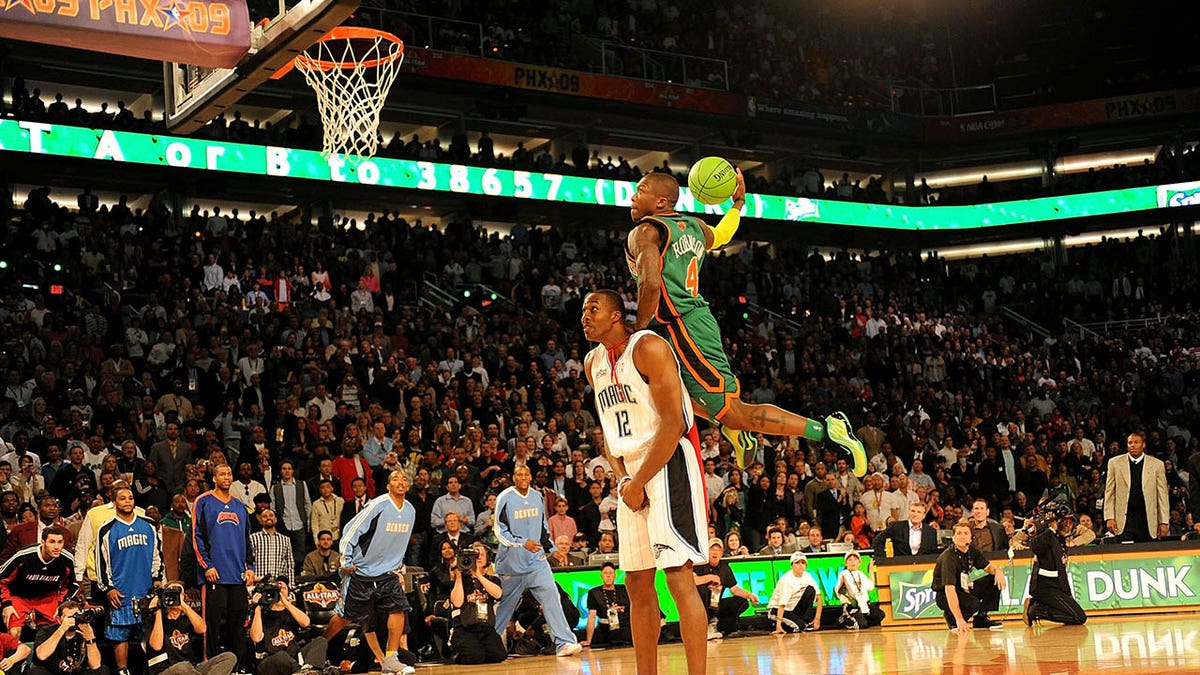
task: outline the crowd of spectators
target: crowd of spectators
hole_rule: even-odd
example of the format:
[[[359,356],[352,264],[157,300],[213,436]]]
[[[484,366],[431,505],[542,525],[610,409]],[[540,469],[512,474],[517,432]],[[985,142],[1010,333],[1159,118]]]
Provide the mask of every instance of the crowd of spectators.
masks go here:
[[[6,377],[0,408],[0,518],[5,535],[44,513],[33,506],[43,489],[56,499],[72,534],[103,487],[125,477],[149,516],[173,531],[191,528],[188,507],[210,485],[214,466],[230,462],[237,471],[232,493],[256,511],[265,534],[276,537],[272,505],[287,529],[281,578],[328,574],[339,529],[395,468],[410,473],[417,523],[407,561],[429,571],[429,613],[416,617],[421,645],[437,642],[457,551],[478,541],[496,547],[492,526],[496,495],[525,464],[553,510],[554,567],[609,560],[620,545],[613,481],[597,451],[603,444],[580,363],[587,347],[576,327],[583,292],[615,286],[634,304],[618,232],[518,227],[504,237],[456,221],[438,228],[388,215],[369,218],[363,230],[233,211],[173,213],[156,200],[145,210],[99,205],[86,190],[70,210],[36,190],[23,205],[8,205],[0,326],[0,370]],[[1039,254],[954,262],[899,253],[840,253],[831,259],[786,247],[747,246],[704,267],[701,284],[714,307],[746,397],[817,415],[846,410],[871,455],[871,473],[860,482],[831,450],[791,439],[761,438],[763,455],[744,472],[731,465],[730,447],[711,429],[702,436],[712,535],[731,556],[824,552],[832,540],[870,549],[889,523],[915,514],[937,532],[982,505],[994,542],[1012,535],[1043,497],[1067,502],[1081,515],[1077,543],[1098,538],[1106,460],[1121,451],[1128,430],[1148,428],[1148,452],[1167,461],[1171,537],[1199,536],[1200,444],[1193,421],[1200,410],[1200,362],[1190,304],[1197,283],[1187,242],[1170,231],[1071,251],[1059,265]],[[1166,318],[1142,330],[1091,340],[1056,330],[1054,340],[1011,329],[994,310],[1001,304],[1021,307],[1039,319]],[[281,483],[296,475],[309,490],[308,519],[281,504]],[[462,301],[447,305],[417,290],[429,276]],[[47,295],[45,274],[57,263],[67,296]],[[466,295],[480,283],[497,292]],[[781,308],[782,318],[754,307]]]
[[[44,488],[59,498],[66,515],[78,518],[99,487],[122,475],[133,479],[139,502],[165,516],[174,492],[194,501],[216,463],[234,463],[245,484],[270,490],[288,459],[299,476],[334,476],[336,493],[351,503],[358,466],[364,459],[372,473],[400,467],[412,474],[418,515],[413,562],[436,562],[449,528],[489,541],[490,497],[508,484],[515,465],[532,466],[536,484],[575,526],[561,530],[578,550],[608,552],[621,538],[614,530],[612,486],[596,451],[602,442],[580,363],[587,349],[576,326],[581,294],[598,287],[633,289],[623,262],[621,233],[518,227],[502,238],[457,222],[438,228],[384,214],[359,230],[221,211],[174,214],[158,201],[135,213],[122,204],[97,208],[87,192],[71,210],[36,190],[5,229],[5,290],[0,311],[0,369],[6,376],[0,419],[13,498],[0,499],[7,531]],[[887,489],[927,503],[929,516],[944,526],[980,496],[1017,526],[1041,497],[1061,494],[1096,524],[1106,462],[1131,428],[1148,429],[1147,451],[1168,461],[1174,537],[1194,528],[1195,503],[1187,499],[1200,458],[1194,426],[1200,385],[1192,306],[1197,280],[1188,243],[1171,231],[1072,250],[1059,265],[1041,253],[954,262],[899,253],[821,255],[752,245],[709,262],[700,283],[714,306],[745,396],[816,416],[845,409],[868,447],[878,477],[851,482],[843,458],[793,439],[762,438],[762,462],[742,472],[730,465],[730,449],[715,432],[705,435],[714,536],[737,535],[752,552],[769,545],[772,522],[789,543],[798,534],[816,545],[848,535],[866,546],[870,519],[856,502],[870,489]],[[426,308],[417,289],[427,273],[449,289],[487,283],[501,301]],[[1149,318],[1155,325],[1097,339],[1073,336],[1053,322],[1062,319]],[[999,305],[1027,307],[1053,331],[1053,340],[1011,328],[995,312]],[[150,448],[169,439],[175,427],[187,452],[173,466],[157,466]],[[61,279],[78,302],[47,294],[41,270],[65,264]],[[1009,451],[1019,469],[1001,481],[991,469]],[[746,309],[751,304],[782,309],[782,317]],[[831,503],[820,495],[828,488],[846,491]],[[315,544],[310,532],[294,560]]]
[[[610,51],[603,62],[597,49],[578,38],[681,55],[727,60],[728,82],[722,72],[694,67],[685,79],[679,72],[675,81],[775,99],[839,107],[905,108],[892,92],[997,83],[1000,95],[1011,94],[1014,106],[1065,101],[1176,87],[1196,80],[1188,61],[1156,48],[1164,27],[1154,18],[1116,1],[1084,6],[1066,2],[1001,4],[986,0],[922,6],[893,3],[793,3],[774,0],[752,0],[734,5],[706,0],[685,5],[671,0],[571,0],[529,2],[517,7],[499,1],[464,3],[457,0],[396,0],[383,6],[391,10],[479,23],[483,34],[446,25],[437,31],[441,47],[506,60],[577,69],[642,75],[642,55]],[[367,8],[355,18],[402,35],[422,35],[427,19]],[[1190,42],[1190,25],[1167,29],[1180,45]],[[1009,93],[1003,79],[1021,74],[1017,89]],[[670,56],[651,54],[648,58],[670,67]],[[1108,50],[1128,56],[1114,61]]]

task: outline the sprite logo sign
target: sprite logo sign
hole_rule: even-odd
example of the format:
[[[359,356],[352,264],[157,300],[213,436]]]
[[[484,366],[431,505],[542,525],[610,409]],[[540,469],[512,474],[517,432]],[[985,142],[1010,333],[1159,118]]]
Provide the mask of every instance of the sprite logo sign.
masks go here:
[[[1200,182],[1190,182],[1157,186],[1158,205],[1160,208],[1167,207],[1176,207],[1200,205]]]
[[[903,582],[898,582],[901,612],[911,616],[921,616],[935,606],[935,600],[936,596],[933,590],[927,586],[915,585]]]
[[[1068,569],[1073,595],[1085,611],[1156,607],[1177,607],[1200,606],[1200,573],[1193,556],[1156,556],[1148,553],[1145,558],[1125,558],[1106,560],[1073,560]],[[893,599],[892,614],[897,619],[932,618],[941,616],[941,611],[935,604],[930,572],[893,572],[889,580]],[[1012,566],[997,562],[1008,579],[1008,588],[1001,595],[1001,612],[1018,612],[1028,592],[1030,567],[1027,559]]]

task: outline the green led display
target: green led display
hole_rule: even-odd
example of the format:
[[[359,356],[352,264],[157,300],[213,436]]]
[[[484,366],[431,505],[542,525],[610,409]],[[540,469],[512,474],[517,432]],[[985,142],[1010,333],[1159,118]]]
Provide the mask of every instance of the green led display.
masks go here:
[[[406,160],[378,158],[351,163],[336,156],[327,159],[315,151],[76,127],[0,119],[0,149],[5,151],[312,180],[604,206],[628,207],[635,186],[633,182]],[[976,205],[911,207],[755,194],[748,195],[744,215],[762,219],[908,230],[953,230],[1035,223],[1200,204],[1200,183],[1194,182]],[[718,215],[725,211],[721,206],[705,206],[694,200],[685,186],[678,207],[679,211]]]

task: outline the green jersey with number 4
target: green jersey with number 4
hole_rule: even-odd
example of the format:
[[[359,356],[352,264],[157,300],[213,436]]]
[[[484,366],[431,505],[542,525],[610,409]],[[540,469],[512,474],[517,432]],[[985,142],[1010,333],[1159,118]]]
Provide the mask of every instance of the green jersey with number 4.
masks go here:
[[[662,262],[662,290],[654,318],[657,323],[666,324],[673,318],[685,316],[693,310],[707,309],[708,304],[699,293],[699,273],[706,255],[706,238],[702,222],[691,216],[669,212],[645,217],[639,222],[649,223],[657,227],[663,240],[663,245],[660,253]],[[631,273],[637,279],[636,262],[628,248],[626,254]]]

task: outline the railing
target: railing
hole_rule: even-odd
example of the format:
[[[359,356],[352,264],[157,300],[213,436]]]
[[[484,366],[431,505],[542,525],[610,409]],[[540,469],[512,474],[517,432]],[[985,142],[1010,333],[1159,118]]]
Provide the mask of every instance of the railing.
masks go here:
[[[355,19],[356,25],[380,29],[394,34],[408,46],[479,56],[483,56],[483,27],[479,23],[449,18],[372,7],[368,9],[361,9]]]
[[[1103,335],[1121,334],[1133,330],[1142,330],[1166,323],[1167,319],[1161,316],[1120,320],[1079,323],[1064,318],[1064,324],[1074,332],[1078,331],[1081,337],[1085,335],[1095,338],[1099,338]]]
[[[1035,321],[1021,314],[1010,307],[1002,305],[999,309],[999,314],[1013,321],[1030,332],[1044,339],[1051,336],[1051,331]]]
[[[1080,323],[1068,318],[1063,318],[1063,324],[1069,333],[1077,334],[1080,339],[1091,338],[1089,339],[1097,340],[1101,337],[1100,333]]]
[[[526,307],[515,302],[508,296],[482,283],[463,283],[455,287],[456,292],[460,293],[464,300],[472,301],[473,305],[477,304],[485,307],[492,302],[503,302],[522,311],[529,316],[533,316],[533,312]]]
[[[435,310],[440,310],[444,311],[452,309],[456,305],[458,301],[454,296],[445,290],[437,283],[436,276],[427,272],[423,281],[423,287],[420,299],[420,304]]]
[[[728,63],[724,60],[686,55],[672,52],[640,48],[599,40],[581,35],[577,38],[588,47],[584,51],[588,56],[593,70],[604,74],[682,86],[729,91]]]
[[[748,315],[745,320],[748,325],[756,326],[756,324],[751,322],[756,314],[765,314],[775,321],[777,328],[781,325],[785,326],[796,334],[799,334],[803,327],[797,322],[779,313],[752,302],[747,302],[744,306]]]
[[[937,88],[915,87],[893,83],[883,83],[887,88],[887,95],[890,100],[890,107],[893,112],[924,116],[958,116],[993,112],[998,108],[994,84],[949,88]]]

